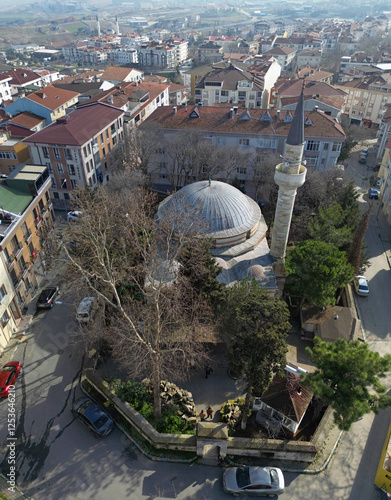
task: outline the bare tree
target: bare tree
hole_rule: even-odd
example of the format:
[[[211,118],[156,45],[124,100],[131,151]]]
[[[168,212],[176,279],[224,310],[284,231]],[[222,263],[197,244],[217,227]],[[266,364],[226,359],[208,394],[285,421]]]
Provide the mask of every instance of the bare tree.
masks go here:
[[[180,266],[179,257],[185,246],[191,244],[193,248],[205,243],[203,235],[203,224],[196,209],[183,206],[179,200],[170,204],[169,209],[160,211],[158,220],[153,217],[157,199],[142,190],[115,196],[101,188],[95,191],[80,192],[76,200],[76,208],[84,213],[81,220],[69,228],[68,232],[77,249],[73,252],[64,244],[64,249],[69,262],[71,284],[84,285],[105,305],[109,314],[101,324],[102,331],[91,333],[96,336],[87,340],[92,344],[104,336],[108,341],[115,356],[133,377],[150,377],[152,382],[155,416],[161,415],[160,382],[164,377],[180,379],[187,375],[192,359],[203,364],[207,358],[204,347],[207,339],[209,319],[209,309],[179,270]]]

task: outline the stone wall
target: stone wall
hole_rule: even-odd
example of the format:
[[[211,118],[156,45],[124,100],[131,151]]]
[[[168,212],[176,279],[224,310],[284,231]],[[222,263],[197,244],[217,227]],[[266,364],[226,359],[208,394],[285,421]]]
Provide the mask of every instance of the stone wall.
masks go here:
[[[229,455],[299,461],[311,463],[315,458],[317,452],[321,447],[333,423],[332,410],[327,410],[318,428],[310,442],[289,441],[259,438],[246,438],[228,437],[228,427],[223,423],[197,423],[197,435],[167,434],[160,433],[135,410],[127,403],[122,402],[110,389],[106,381],[94,369],[88,368],[83,373],[82,380],[87,380],[90,385],[114,405],[116,409],[137,431],[151,445],[157,449],[179,450],[197,453],[200,458],[209,444],[219,447],[221,456]]]

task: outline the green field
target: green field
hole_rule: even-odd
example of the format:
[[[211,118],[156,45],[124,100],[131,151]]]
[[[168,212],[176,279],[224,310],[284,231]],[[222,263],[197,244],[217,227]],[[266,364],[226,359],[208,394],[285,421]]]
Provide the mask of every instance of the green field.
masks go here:
[[[79,28],[83,29],[87,26],[85,24],[81,22],[76,22],[78,23],[67,23],[63,25],[64,29],[70,33],[74,33],[74,32],[78,31]]]

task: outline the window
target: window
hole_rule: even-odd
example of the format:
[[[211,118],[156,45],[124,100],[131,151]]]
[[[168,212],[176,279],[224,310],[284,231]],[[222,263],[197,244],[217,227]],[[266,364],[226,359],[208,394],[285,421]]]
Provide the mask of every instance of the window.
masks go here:
[[[319,151],[319,149],[320,141],[315,141],[309,140],[308,142],[307,140],[306,149],[308,151]]]
[[[74,165],[68,165],[68,170],[70,175],[75,175],[75,170]]]
[[[77,184],[76,180],[72,179],[71,178],[71,183],[72,189],[75,189],[77,185]]]
[[[57,188],[56,182],[54,177],[51,178],[52,183],[51,187],[55,189]]]
[[[239,145],[244,146],[249,146],[249,139],[247,138],[242,138],[240,139],[239,140]]]
[[[55,199],[59,199],[59,193],[57,192],[53,192],[53,198]]]
[[[341,143],[333,143],[332,151],[340,152],[341,150]]]
[[[101,133],[100,136],[101,143],[103,144],[104,140],[103,133]]]
[[[261,148],[265,148],[276,149],[277,147],[277,143],[278,143],[277,139],[260,138],[259,141],[259,147]]]
[[[315,166],[317,165],[318,157],[314,156],[316,157],[307,156],[303,159],[305,159],[307,166]]]
[[[43,156],[46,158],[49,158],[49,153],[47,147],[42,147]]]
[[[66,179],[61,179],[61,189],[66,190],[67,190],[67,183]]]
[[[106,129],[106,138],[109,139],[109,131],[110,130]]]
[[[57,163],[57,168],[58,172],[60,175],[64,175],[64,168],[62,164],[61,163]]]
[[[0,288],[0,303],[2,303],[4,299],[7,294],[6,289],[4,285],[3,284]]]
[[[244,167],[238,167],[236,170],[237,174],[246,174],[246,170],[248,170]]]
[[[84,156],[87,156],[88,155],[87,151],[87,147],[85,147],[84,146],[83,151]]]
[[[69,200],[70,198],[68,193],[64,193],[64,198],[65,200]]]
[[[329,146],[329,143],[324,143],[323,148],[324,150],[328,150]]]
[[[66,159],[70,159],[71,161],[72,157],[72,153],[70,149],[66,148],[65,151],[65,153]]]
[[[46,163],[46,166],[48,170],[49,174],[53,174],[53,169],[51,163]]]
[[[1,321],[0,319],[2,327],[5,327],[9,321],[10,320],[10,316],[8,314],[6,310],[2,316],[1,317]]]
[[[54,154],[56,159],[60,159],[61,158],[60,153],[60,152],[59,148],[53,148]]]
[[[14,165],[10,165],[9,164],[8,169],[10,173],[15,170],[15,166]]]

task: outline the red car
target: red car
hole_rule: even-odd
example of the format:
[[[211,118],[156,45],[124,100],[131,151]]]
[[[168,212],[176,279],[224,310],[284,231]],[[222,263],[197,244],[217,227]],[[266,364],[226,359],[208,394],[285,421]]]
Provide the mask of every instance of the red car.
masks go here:
[[[22,368],[22,364],[17,361],[13,361],[4,365],[0,372],[0,397],[4,398],[9,396],[10,385],[11,386],[15,385],[16,380],[20,373]]]

